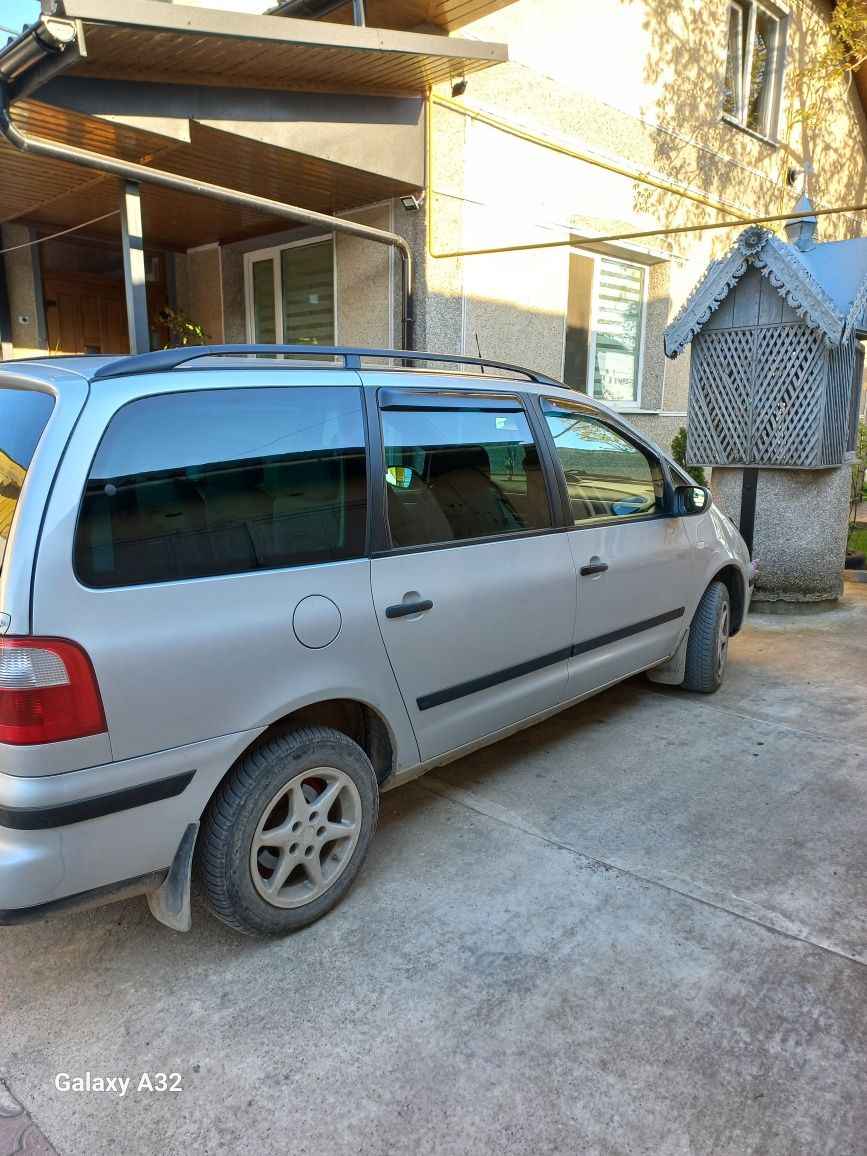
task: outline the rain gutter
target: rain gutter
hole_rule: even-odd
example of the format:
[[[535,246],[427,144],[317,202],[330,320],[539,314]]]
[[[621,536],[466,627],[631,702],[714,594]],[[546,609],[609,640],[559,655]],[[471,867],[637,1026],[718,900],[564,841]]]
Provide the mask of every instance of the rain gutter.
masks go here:
[[[43,13],[34,24],[26,28],[17,37],[10,39],[0,51],[0,83],[9,86],[12,100],[21,99],[86,54],[82,27],[78,21],[56,18]]]

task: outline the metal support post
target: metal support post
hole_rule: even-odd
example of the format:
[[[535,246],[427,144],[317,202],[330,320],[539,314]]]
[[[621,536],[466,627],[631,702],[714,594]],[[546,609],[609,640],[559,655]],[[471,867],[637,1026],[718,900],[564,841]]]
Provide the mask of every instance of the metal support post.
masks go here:
[[[150,348],[141,208],[140,187],[137,181],[123,180],[121,191],[121,208],[122,242],[124,274],[130,353],[134,354],[148,352]]]

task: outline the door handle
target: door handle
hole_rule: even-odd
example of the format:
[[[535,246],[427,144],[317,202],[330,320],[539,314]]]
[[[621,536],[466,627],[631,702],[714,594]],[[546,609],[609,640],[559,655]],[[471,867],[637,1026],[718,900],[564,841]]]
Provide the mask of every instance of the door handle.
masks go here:
[[[597,559],[581,567],[580,572],[580,576],[589,576],[606,572],[609,568],[607,563],[599,559]]]
[[[390,619],[398,618],[424,612],[430,610],[433,606],[432,600],[428,599],[414,601],[395,604],[387,607],[385,611],[385,616]]]

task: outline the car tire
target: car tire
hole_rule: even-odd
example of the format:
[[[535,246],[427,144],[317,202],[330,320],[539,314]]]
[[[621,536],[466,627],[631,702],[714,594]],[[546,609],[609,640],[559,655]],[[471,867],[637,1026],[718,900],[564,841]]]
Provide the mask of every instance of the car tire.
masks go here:
[[[714,693],[722,684],[727,653],[731,618],[729,591],[722,581],[714,581],[705,590],[692,621],[687,646],[684,678],[682,684],[683,689],[703,693]]]
[[[238,932],[257,935],[282,935],[304,928],[332,909],[350,889],[371,847],[378,813],[379,788],[371,762],[360,746],[339,731],[325,726],[310,726],[270,737],[243,756],[220,786],[204,814],[196,854],[196,874],[211,914]]]

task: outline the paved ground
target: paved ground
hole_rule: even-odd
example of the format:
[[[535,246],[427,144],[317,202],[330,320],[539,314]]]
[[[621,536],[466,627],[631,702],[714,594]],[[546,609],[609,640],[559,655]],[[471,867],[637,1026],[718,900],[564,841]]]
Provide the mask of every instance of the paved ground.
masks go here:
[[[274,943],[237,938],[198,913],[192,933],[178,936],[153,922],[141,900],[42,925],[0,931],[0,1074],[62,1156],[150,1156],[179,1153],[376,1154],[734,1154],[846,1156],[867,1151],[867,708],[867,587],[847,586],[845,609],[811,617],[752,616],[745,634],[732,643],[728,683],[714,698],[692,697],[635,680],[534,729],[385,797],[378,844],[354,892],[335,914],[293,939]],[[55,1074],[131,1077],[127,1095],[56,1090]],[[143,1072],[180,1072],[182,1092],[136,1090]]]

